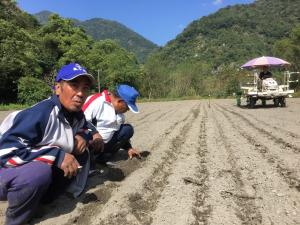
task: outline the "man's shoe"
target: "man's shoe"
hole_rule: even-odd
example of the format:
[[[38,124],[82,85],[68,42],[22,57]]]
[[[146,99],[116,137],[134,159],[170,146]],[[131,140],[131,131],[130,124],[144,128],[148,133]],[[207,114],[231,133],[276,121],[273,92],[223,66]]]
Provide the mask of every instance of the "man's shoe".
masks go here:
[[[97,157],[96,155],[95,162],[101,164],[105,164],[111,159],[112,155],[111,153],[103,153],[99,154]]]

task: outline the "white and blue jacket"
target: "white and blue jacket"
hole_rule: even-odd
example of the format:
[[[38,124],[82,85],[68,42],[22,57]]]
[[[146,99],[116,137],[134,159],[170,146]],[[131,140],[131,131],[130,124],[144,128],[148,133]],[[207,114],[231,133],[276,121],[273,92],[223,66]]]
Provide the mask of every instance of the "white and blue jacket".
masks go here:
[[[65,152],[70,153],[74,150],[74,137],[77,133],[88,140],[88,132],[86,120],[82,111],[71,114],[73,119],[72,126],[68,121],[64,113],[65,112],[57,96],[53,95],[52,97],[41,102],[27,109],[11,113],[2,123],[0,127],[0,168],[19,166],[28,162],[35,161],[41,161],[51,165],[60,166],[64,158]]]

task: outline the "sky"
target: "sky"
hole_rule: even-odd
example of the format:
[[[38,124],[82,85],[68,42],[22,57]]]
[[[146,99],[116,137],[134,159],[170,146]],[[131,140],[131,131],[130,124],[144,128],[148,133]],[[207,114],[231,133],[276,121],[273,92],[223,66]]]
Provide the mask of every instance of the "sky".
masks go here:
[[[82,21],[94,18],[101,18],[116,21],[122,24],[156,44],[163,47],[169,41],[175,39],[177,35],[181,33],[191,22],[213,13],[229,5],[242,4],[249,4],[254,2],[254,0],[17,0],[19,8],[31,14],[37,13],[41,11],[46,10],[56,13],[65,18],[74,18]]]

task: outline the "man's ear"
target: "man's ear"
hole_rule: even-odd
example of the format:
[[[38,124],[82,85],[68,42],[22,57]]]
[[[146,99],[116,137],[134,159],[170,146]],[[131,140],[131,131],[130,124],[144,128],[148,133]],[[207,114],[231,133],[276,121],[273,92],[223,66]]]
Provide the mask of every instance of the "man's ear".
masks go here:
[[[60,95],[61,93],[61,87],[62,89],[61,84],[60,82],[58,83],[56,83],[55,86],[55,93],[56,95]]]

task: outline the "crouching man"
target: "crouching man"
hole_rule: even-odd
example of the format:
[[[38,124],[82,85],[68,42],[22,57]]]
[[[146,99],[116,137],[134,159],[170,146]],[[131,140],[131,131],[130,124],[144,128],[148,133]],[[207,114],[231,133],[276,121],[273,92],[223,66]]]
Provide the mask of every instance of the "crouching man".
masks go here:
[[[95,126],[99,134],[93,136],[99,138],[103,138],[104,146],[94,146],[97,148],[104,148],[104,150],[98,149],[100,153],[96,158],[96,162],[105,163],[121,148],[128,151],[129,158],[136,156],[140,157],[140,153],[131,146],[130,140],[134,132],[133,126],[129,124],[125,124],[125,118],[124,113],[129,110],[135,113],[139,112],[135,102],[139,94],[135,88],[124,84],[120,84],[112,91],[105,90],[101,93],[94,94],[88,97],[83,107],[83,110],[87,120]]]
[[[49,189],[53,185],[55,180],[60,180],[64,179],[69,181],[66,187],[74,196],[78,196],[82,191],[86,183],[89,167],[89,156],[87,150],[88,143],[87,134],[87,123],[81,109],[88,95],[90,87],[94,83],[94,79],[92,75],[88,74],[86,70],[78,64],[72,63],[62,67],[56,77],[56,93],[50,98],[40,102],[30,108],[10,114],[3,122],[0,128],[0,132],[2,136],[0,140],[0,200],[8,200],[8,207],[6,213],[6,225],[13,225],[24,224],[33,216],[41,199]]]

